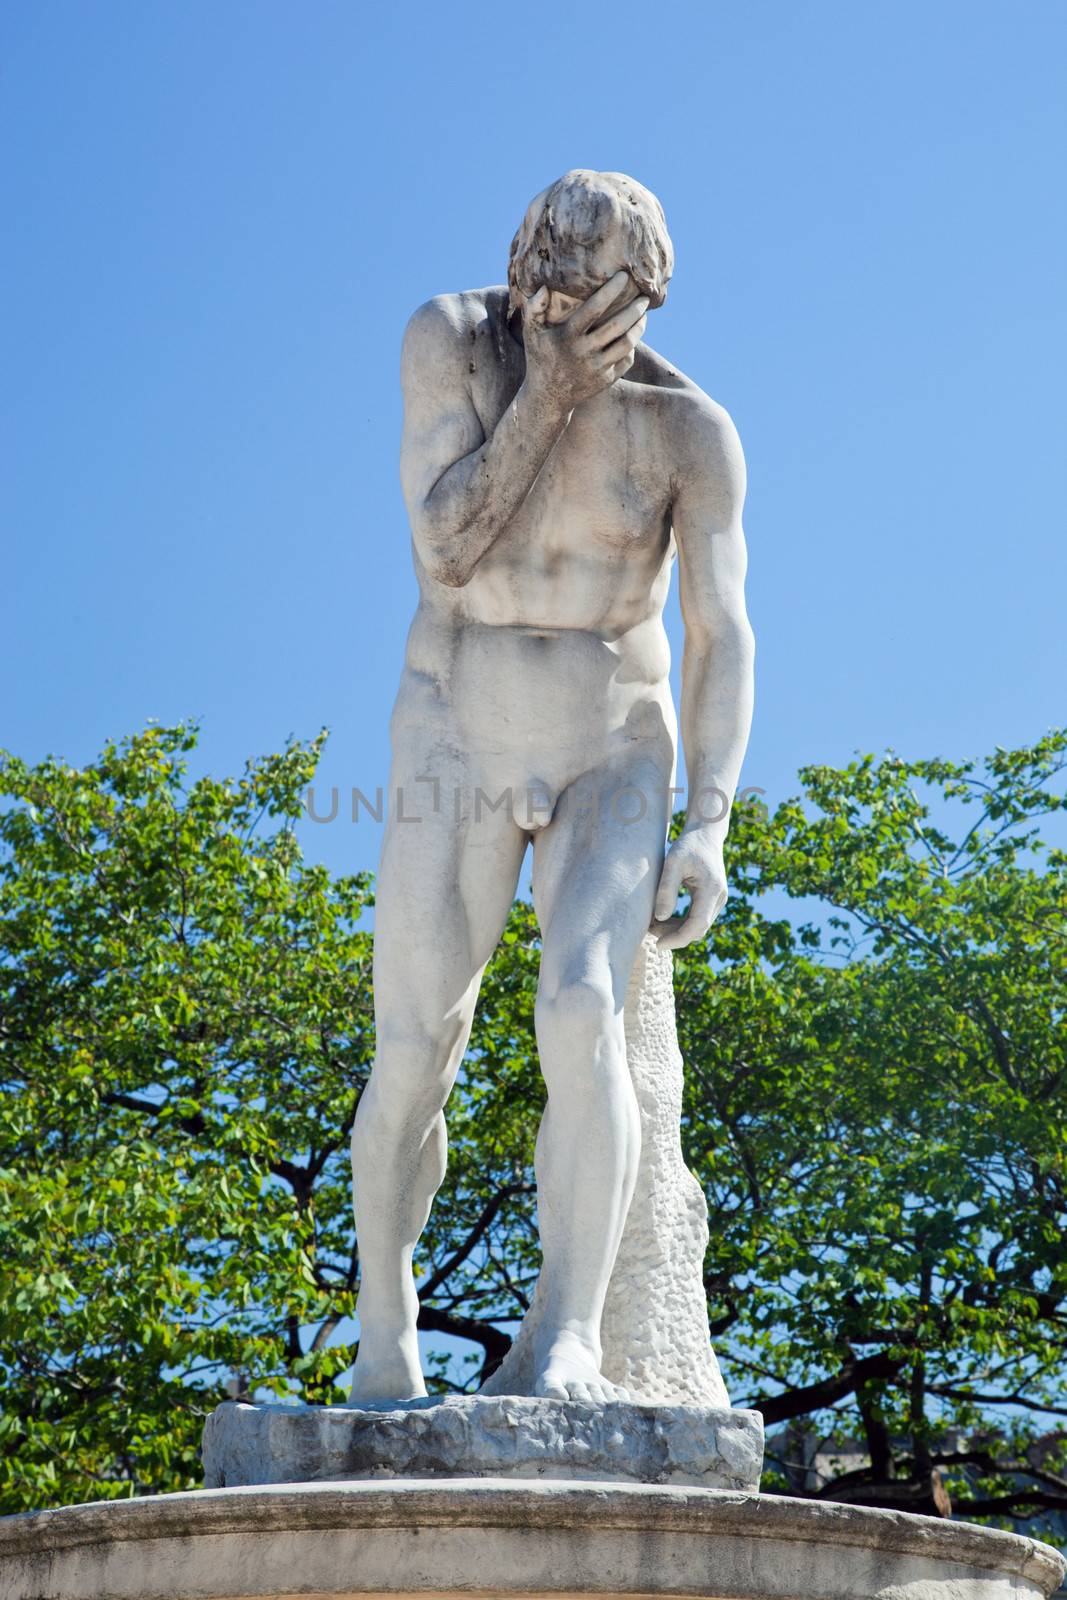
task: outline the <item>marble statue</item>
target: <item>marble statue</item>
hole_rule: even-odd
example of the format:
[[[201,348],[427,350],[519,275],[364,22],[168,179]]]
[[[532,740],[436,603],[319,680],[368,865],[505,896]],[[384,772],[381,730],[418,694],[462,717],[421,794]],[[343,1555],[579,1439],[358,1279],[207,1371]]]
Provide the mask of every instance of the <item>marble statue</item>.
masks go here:
[[[377,888],[374,977],[378,1055],[353,1128],[354,1213],[361,1260],[360,1341],[350,1402],[357,1406],[423,1396],[411,1258],[446,1166],[445,1105],[466,1047],[483,970],[501,935],[528,845],[543,951],[534,1022],[548,1100],[535,1151],[543,1274],[517,1392],[597,1405],[631,1398],[603,1367],[605,1303],[640,1165],[641,1119],[626,1056],[625,1000],[634,964],[650,931],[661,956],[704,936],[728,897],[722,847],[751,717],[753,640],[744,605],[743,453],[728,414],[643,340],[649,312],[664,303],[674,255],[659,201],[626,175],[573,170],[533,200],[511,246],[507,285],[438,296],[416,311],[404,336],[402,477],[420,592],[392,723],[394,804],[386,829]],[[676,729],[663,610],[676,557],[685,632],[680,718],[689,780],[688,823],[663,859],[676,767]]]

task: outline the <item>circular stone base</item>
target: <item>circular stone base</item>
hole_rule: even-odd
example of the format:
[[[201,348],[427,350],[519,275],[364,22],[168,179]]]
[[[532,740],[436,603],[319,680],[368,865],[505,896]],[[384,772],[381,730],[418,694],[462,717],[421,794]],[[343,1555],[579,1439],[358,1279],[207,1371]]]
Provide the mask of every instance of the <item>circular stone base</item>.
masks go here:
[[[1058,1553],[1028,1538],[929,1518],[826,1503],[712,1490],[500,1480],[440,1479],[220,1489],[64,1508],[0,1519],[0,1600],[322,1600],[371,1595],[534,1596],[703,1597],[707,1600],[1046,1600],[1065,1570]]]

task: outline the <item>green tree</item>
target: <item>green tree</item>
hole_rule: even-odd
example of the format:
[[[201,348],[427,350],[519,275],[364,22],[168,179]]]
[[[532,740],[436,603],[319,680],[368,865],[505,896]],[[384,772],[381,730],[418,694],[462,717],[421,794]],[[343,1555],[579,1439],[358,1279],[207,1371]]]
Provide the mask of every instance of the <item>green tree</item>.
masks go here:
[[[8,758],[4,789],[15,803],[0,821],[5,852],[0,881],[0,1046],[2,1065],[0,1209],[3,1498],[8,1508],[195,1485],[201,1412],[219,1396],[228,1369],[252,1372],[269,1389],[294,1381],[309,1398],[324,1395],[348,1356],[328,1343],[331,1331],[354,1304],[356,1269],[341,1170],[348,1129],[372,1051],[369,1000],[370,938],[357,927],[369,894],[366,878],[331,882],[325,870],[302,866],[292,829],[322,741],[250,766],[242,781],[183,784],[183,758],[196,741],[193,729],[151,729],[79,772],[51,760],[32,771]]]
[[[707,1280],[713,1328],[729,1353],[733,1393],[760,1406],[767,1422],[792,1424],[771,1454],[770,1484],[869,1504],[994,1519],[1067,1510],[1067,1248],[1067,1084],[1063,1017],[1065,854],[1042,849],[1038,823],[1064,803],[1049,788],[1063,769],[1067,739],[1058,734],[1025,751],[997,751],[983,765],[863,759],[842,772],[818,767],[803,772],[805,803],[789,802],[767,821],[745,812],[731,833],[735,897],[716,940],[714,964],[690,955],[677,961],[680,1032],[688,1067],[686,1152],[709,1192],[713,1235]],[[809,919],[769,918],[758,908],[785,892]],[[865,1458],[833,1465],[843,1440],[859,1436]],[[821,1440],[821,1482],[802,1469]]]
[[[680,1033],[687,1064],[686,1155],[708,1192],[712,1233],[706,1276],[712,1327],[736,1403],[758,1403],[772,1429],[767,1487],[1003,1521],[1067,1510],[1063,1371],[1067,1332],[1065,1058],[1062,1014],[1064,854],[1040,844],[1067,736],[973,765],[888,759],[802,773],[803,798],[767,814],[741,807],[730,837],[733,898],[708,948],[676,959]],[[335,879],[302,863],[294,833],[322,740],[256,762],[240,781],[185,780],[192,728],[141,733],[84,770],[6,759],[0,825],[0,1245],[1,1491],[5,1508],[195,1486],[201,1421],[237,1371],[261,1391],[338,1401],[359,1271],[349,1223],[347,1135],[373,1051],[366,877]],[[539,950],[533,911],[519,904],[486,979],[472,1048],[450,1110],[451,1167],[419,1254],[421,1327],[468,1341],[469,1359],[437,1362],[438,1388],[474,1386],[503,1354],[537,1276],[531,1155],[543,1098],[530,1024]]]

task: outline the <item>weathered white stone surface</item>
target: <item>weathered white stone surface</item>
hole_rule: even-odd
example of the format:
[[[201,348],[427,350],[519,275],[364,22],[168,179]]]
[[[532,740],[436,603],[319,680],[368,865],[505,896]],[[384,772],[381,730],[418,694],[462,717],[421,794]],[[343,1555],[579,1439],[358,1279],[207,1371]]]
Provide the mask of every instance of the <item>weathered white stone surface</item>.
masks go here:
[[[715,1411],[696,1406],[642,1407],[616,1402],[598,1406],[531,1398],[469,1396],[411,1402],[403,1406],[366,1409],[224,1403],[214,1411],[205,1428],[202,1452],[206,1487],[232,1487],[321,1480],[447,1477],[505,1477],[661,1483],[754,1490],[758,1487],[763,1455],[763,1419],[755,1411]]]
[[[639,1402],[726,1407],[729,1400],[709,1338],[702,1270],[708,1237],[706,1200],[700,1185],[684,1165],[679,1139],[684,1066],[678,1045],[670,955],[651,936],[642,942],[631,976],[625,1011],[626,1061],[637,1099],[641,1125],[641,1151],[634,1191],[606,1297],[601,1326],[602,1374]],[[483,1387],[482,1394],[533,1394],[537,1333],[545,1313],[541,1284],[506,1360]]]
[[[294,1600],[351,1600],[365,1595],[514,1596],[688,1597],[706,1600],[1047,1600],[1065,1570],[1059,1554],[1028,1538],[933,1519],[824,1503],[699,1489],[502,1481],[407,1482],[324,1484],[204,1491],[59,1509],[0,1520],[0,1600]]]
[[[352,1404],[423,1396],[411,1261],[447,1163],[445,1106],[469,1037],[482,972],[502,933],[528,849],[543,945],[534,1022],[548,1098],[535,1152],[543,1277],[537,1307],[501,1385],[563,1401],[625,1402],[629,1377],[641,1395],[725,1402],[696,1312],[693,1262],[702,1227],[665,1118],[650,1101],[661,1083],[677,1101],[664,1006],[649,1020],[648,1060],[629,1070],[622,1001],[650,929],[664,954],[704,937],[728,896],[722,848],[751,718],[753,643],[744,603],[744,461],[735,429],[724,409],[643,341],[648,315],[664,302],[675,258],[660,202],[631,176],[574,169],[535,198],[511,244],[507,283],[437,296],[414,313],[404,338],[401,474],[420,594],[391,725],[390,805],[376,889],[375,945],[376,1060],[352,1128],[353,1194],[361,1273]],[[680,718],[690,790],[685,827],[664,855],[678,757],[664,608],[676,566],[685,631]],[[618,1255],[636,1182],[647,1186],[639,1222]],[[648,1316],[635,1322],[625,1301],[638,1285]],[[642,1124],[657,1147],[640,1167]],[[646,1106],[639,1111],[632,1078],[644,1074]],[[617,1257],[613,1303],[604,1301]],[[663,1204],[647,1187],[663,1180]]]

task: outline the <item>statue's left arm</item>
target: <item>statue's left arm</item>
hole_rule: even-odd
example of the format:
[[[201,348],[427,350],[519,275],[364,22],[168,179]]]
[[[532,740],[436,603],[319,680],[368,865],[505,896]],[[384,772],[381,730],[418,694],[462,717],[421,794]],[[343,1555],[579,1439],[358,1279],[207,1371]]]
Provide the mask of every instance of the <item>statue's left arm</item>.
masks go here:
[[[672,516],[678,559],[681,604],[685,633],[682,675],[681,726],[688,778],[687,822],[666,858],[656,898],[653,928],[666,948],[680,948],[705,934],[728,898],[722,853],[730,812],[748,738],[752,712],[754,641],[745,606],[746,551],[742,523],[746,471],[740,442],[730,417],[704,395],[684,395],[673,454],[676,464]],[[688,890],[692,900],[686,915],[673,915],[682,888]]]

